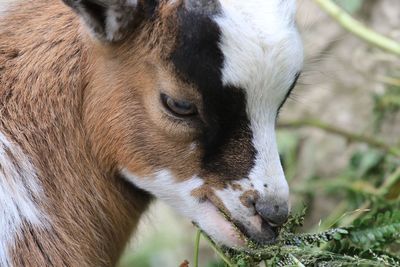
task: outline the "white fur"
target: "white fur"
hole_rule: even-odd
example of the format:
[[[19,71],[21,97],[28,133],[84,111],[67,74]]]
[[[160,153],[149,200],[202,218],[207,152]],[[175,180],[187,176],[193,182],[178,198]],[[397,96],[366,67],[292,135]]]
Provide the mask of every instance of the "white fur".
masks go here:
[[[275,121],[278,108],[294,79],[296,74],[301,70],[303,62],[303,50],[300,38],[294,23],[295,5],[295,0],[262,0],[258,1],[226,0],[221,0],[222,12],[215,19],[221,30],[222,38],[220,46],[225,58],[222,74],[224,85],[233,85],[245,89],[247,94],[247,112],[250,119],[253,136],[253,143],[257,151],[255,165],[250,174],[250,179],[262,196],[268,195],[288,201],[289,191],[279,158],[275,135]],[[264,188],[264,183],[268,184],[268,189]]]
[[[9,251],[14,245],[14,241],[19,234],[23,223],[27,223],[37,227],[45,227],[45,216],[38,206],[36,201],[43,199],[43,191],[36,176],[35,170],[28,158],[24,154],[20,147],[8,140],[6,136],[0,132],[0,225],[0,266],[4,267],[11,266],[9,255]]]
[[[231,224],[227,222],[214,205],[207,201],[201,202],[196,198],[191,195],[192,191],[201,187],[204,183],[204,181],[196,176],[182,182],[177,181],[168,170],[164,170],[157,172],[153,177],[139,177],[130,172],[126,169],[122,169],[121,173],[125,178],[136,186],[152,194],[165,202],[174,208],[179,213],[195,222],[215,240],[220,243],[234,247],[243,245]]]
[[[4,16],[5,15],[7,10],[9,6],[11,1],[9,0],[0,0],[0,16]]]

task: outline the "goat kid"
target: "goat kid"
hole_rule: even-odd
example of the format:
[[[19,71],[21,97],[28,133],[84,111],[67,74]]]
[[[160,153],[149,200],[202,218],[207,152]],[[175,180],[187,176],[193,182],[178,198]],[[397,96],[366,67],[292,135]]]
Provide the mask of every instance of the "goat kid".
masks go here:
[[[275,123],[277,114],[294,86],[302,67],[303,57],[302,47],[295,23],[295,0],[63,0],[26,0],[1,6],[0,31],[0,266],[114,266],[138,222],[153,197],[162,199],[199,226],[217,242],[232,247],[244,247],[244,235],[260,243],[273,242],[277,234],[277,228],[286,221],[289,209],[289,191],[280,162],[275,139]]]

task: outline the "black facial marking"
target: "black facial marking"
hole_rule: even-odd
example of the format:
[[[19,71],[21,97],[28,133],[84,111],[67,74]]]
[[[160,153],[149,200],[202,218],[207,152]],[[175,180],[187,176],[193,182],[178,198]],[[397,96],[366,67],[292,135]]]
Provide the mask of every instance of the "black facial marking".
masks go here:
[[[180,75],[189,83],[194,83],[201,91],[204,87],[207,91],[213,88],[219,89],[222,88],[221,75],[221,69],[223,62],[223,55],[219,48],[218,43],[220,39],[220,31],[216,24],[207,16],[198,13],[181,10],[178,12],[179,26],[179,30],[178,43],[176,48],[171,55],[171,59]]]
[[[295,78],[286,95],[285,96],[284,100],[283,100],[278,109],[278,114],[279,112],[283,106],[284,105],[291,94],[296,85],[299,78],[301,74],[302,73],[298,72],[295,77]]]
[[[219,47],[221,33],[216,23],[205,14],[182,9],[178,12],[179,32],[177,47],[172,53],[170,58],[181,78],[186,82],[193,85],[198,90],[203,99],[203,117],[204,122],[200,142],[204,150],[202,162],[202,168],[205,174],[214,174],[225,179],[237,179],[246,177],[254,163],[256,153],[252,143],[252,133],[246,111],[246,96],[244,90],[229,86],[223,86],[221,70],[223,66],[224,58],[223,54]]]

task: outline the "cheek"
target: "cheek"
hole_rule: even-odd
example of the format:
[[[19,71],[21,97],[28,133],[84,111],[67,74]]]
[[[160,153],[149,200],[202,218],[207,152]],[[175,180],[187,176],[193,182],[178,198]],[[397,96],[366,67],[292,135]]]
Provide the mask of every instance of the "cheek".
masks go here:
[[[126,131],[119,131],[120,133],[127,132],[130,134],[121,135],[118,147],[118,165],[123,166],[140,176],[147,176],[163,169],[169,169],[174,175],[180,179],[186,179],[198,173],[199,165],[199,146],[193,141],[195,138],[195,131],[191,128],[179,123],[172,123],[170,119],[166,118],[160,107],[158,92],[150,90],[143,96],[143,100],[135,107],[135,116],[130,117],[124,121],[125,125],[129,125]],[[128,114],[134,114],[132,111]]]
[[[200,169],[200,149],[196,142],[186,142],[179,140],[168,138],[156,131],[150,127],[150,128],[141,130],[139,134],[134,137],[134,141],[128,145],[124,147],[125,154],[121,160],[119,160],[119,165],[125,167],[134,173],[143,177],[150,176],[161,170],[168,170],[178,181],[183,181],[198,174]]]

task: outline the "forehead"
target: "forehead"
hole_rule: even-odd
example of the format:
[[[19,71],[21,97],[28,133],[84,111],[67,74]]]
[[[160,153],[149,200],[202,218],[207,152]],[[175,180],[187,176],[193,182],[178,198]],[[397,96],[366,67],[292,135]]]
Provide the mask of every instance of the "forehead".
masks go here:
[[[230,84],[244,89],[248,97],[248,112],[252,113],[251,109],[264,107],[264,111],[274,113],[289,89],[297,74],[302,69],[303,57],[302,45],[295,24],[295,0],[247,1],[221,0],[222,12],[214,19],[220,28],[221,38],[219,46],[224,55],[224,62],[222,72],[222,78],[223,84]]]
[[[303,54],[301,42],[294,22],[295,6],[295,0],[254,0],[250,1],[234,0],[185,0],[186,6],[178,11],[178,22],[177,45],[171,55],[172,61],[181,77],[197,87],[203,95],[219,93],[217,88],[225,88],[229,87],[238,88],[247,96],[247,104],[251,104],[256,98],[260,104],[276,109],[298,73],[302,69]],[[230,94],[229,90],[223,90],[226,94]]]
[[[302,48],[294,23],[295,2],[291,0],[246,1],[238,0],[221,0],[212,9],[182,8],[178,10],[177,37],[176,45],[171,54],[170,59],[181,79],[190,84],[197,90],[203,99],[205,127],[202,142],[205,152],[203,164],[214,172],[230,172],[231,176],[245,176],[253,165],[257,147],[254,147],[254,135],[263,130],[252,126],[274,124],[277,110],[302,66]],[[211,1],[197,1],[202,3]]]

